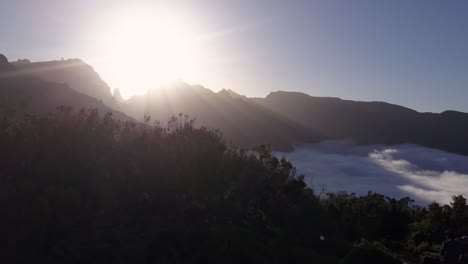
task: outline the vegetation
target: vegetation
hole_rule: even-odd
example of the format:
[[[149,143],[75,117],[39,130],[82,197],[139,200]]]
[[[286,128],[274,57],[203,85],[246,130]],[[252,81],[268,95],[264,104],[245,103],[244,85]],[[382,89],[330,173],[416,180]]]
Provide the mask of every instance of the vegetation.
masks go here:
[[[96,110],[82,110],[76,113],[65,107],[60,107],[58,112],[45,118],[27,117],[5,114],[0,117],[0,207],[2,214],[0,221],[1,244],[0,255],[9,263],[43,262],[48,263],[344,263],[399,263],[398,256],[417,257],[434,254],[443,240],[443,232],[449,228],[468,233],[468,209],[465,197],[456,196],[450,205],[431,204],[426,208],[415,207],[409,198],[397,200],[373,193],[361,197],[345,193],[318,194],[306,186],[301,176],[296,175],[293,165],[283,158],[277,158],[265,147],[247,150],[227,146],[218,131],[195,127],[193,121],[184,116],[173,117],[166,125],[148,126],[149,117],[145,118],[147,124],[137,124],[115,120],[110,113],[100,117]]]

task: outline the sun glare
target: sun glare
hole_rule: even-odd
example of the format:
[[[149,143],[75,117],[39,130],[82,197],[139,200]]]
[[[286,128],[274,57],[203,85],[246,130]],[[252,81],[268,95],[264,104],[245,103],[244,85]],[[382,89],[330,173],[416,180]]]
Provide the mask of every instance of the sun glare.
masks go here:
[[[107,23],[111,23],[111,30],[107,29],[98,39],[99,61],[96,63],[103,78],[109,81],[112,88],[119,88],[125,97],[135,94],[144,93],[147,89],[159,87],[162,83],[176,79],[183,79],[189,81],[195,79],[202,69],[203,61],[196,33],[190,28],[187,22],[169,15],[158,15],[141,12],[135,12],[130,15],[120,16],[116,19],[107,20]]]

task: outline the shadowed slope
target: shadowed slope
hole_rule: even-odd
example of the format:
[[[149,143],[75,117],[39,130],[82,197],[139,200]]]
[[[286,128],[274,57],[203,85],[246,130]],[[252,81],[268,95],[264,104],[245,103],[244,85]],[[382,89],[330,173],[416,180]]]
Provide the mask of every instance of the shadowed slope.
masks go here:
[[[294,92],[275,92],[270,94],[265,98],[258,98],[252,99],[267,108],[283,115],[330,139],[338,139],[349,138],[361,144],[393,144],[412,143],[468,155],[468,114],[454,111],[447,111],[439,114],[433,113],[421,113],[404,107],[383,102],[359,102],[334,98],[313,97],[306,94]]]
[[[447,111],[440,114],[418,112],[401,106],[380,102],[359,102],[335,98],[313,97],[306,94],[294,92],[273,92],[265,98],[248,98],[231,90],[222,90],[217,93],[198,85],[191,85],[181,82],[174,82],[157,89],[150,90],[145,95],[135,96],[128,100],[123,100],[119,95],[119,91],[112,95],[108,86],[91,67],[79,59],[32,63],[27,60],[21,60],[13,63],[17,71],[12,71],[12,67],[4,56],[0,60],[0,68],[9,75],[33,76],[56,83],[66,83],[67,85],[54,84],[42,85],[49,87],[30,93],[22,93],[23,99],[15,101],[4,96],[3,105],[7,103],[14,108],[25,107],[23,101],[29,98],[27,105],[33,109],[40,109],[46,105],[61,104],[74,106],[97,107],[105,109],[101,102],[83,95],[88,95],[103,101],[105,105],[128,114],[138,120],[142,120],[145,114],[149,114],[153,120],[167,120],[170,116],[182,113],[197,118],[197,124],[220,129],[226,139],[239,146],[251,146],[269,143],[275,150],[290,150],[294,144],[316,142],[323,139],[338,139],[349,138],[360,144],[394,144],[411,143],[468,155],[468,114],[452,111]],[[11,95],[19,96],[19,90],[7,92]],[[40,96],[40,100],[36,102],[33,96]],[[67,91],[59,91],[63,87]]]
[[[79,59],[69,59],[69,60],[38,62],[30,63],[24,62],[12,63],[17,70],[22,73],[39,77],[46,81],[61,83],[65,83],[69,85],[69,87],[79,92],[101,100],[106,100],[112,96],[109,86],[101,79],[91,66]]]
[[[1,69],[7,69],[0,72],[0,110],[4,111],[15,112],[19,114],[26,114],[44,115],[56,111],[57,106],[64,106],[76,109],[87,108],[97,109],[101,113],[112,112],[117,119],[128,121],[134,121],[133,119],[122,113],[114,110],[104,105],[102,101],[69,88],[68,84],[47,81],[35,76],[17,70],[7,61],[1,63]]]
[[[262,144],[269,144],[276,149],[289,150],[294,143],[308,140],[312,141],[317,140],[318,136],[314,135],[298,124],[280,116],[250,100],[232,97],[227,93],[215,93],[201,86],[191,85],[181,82],[175,82],[161,88],[149,91],[146,95],[135,96],[126,102],[125,111],[135,118],[140,117],[147,113],[157,120],[165,120],[169,117],[181,113],[186,113],[197,119],[197,124],[220,129],[226,139],[231,140],[235,145],[246,146],[252,146]]]

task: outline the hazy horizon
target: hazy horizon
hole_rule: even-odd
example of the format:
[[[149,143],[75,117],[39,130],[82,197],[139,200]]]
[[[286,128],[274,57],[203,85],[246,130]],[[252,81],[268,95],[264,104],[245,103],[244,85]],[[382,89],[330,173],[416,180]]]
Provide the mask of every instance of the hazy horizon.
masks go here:
[[[294,1],[286,3],[281,1],[127,1],[21,1],[4,2],[4,14],[0,28],[0,34],[9,37],[0,43],[0,50],[11,60],[27,58],[33,61],[40,61],[64,58],[80,58],[91,64],[112,89],[119,88],[125,97],[143,92],[167,80],[180,78],[190,83],[200,84],[215,91],[230,89],[250,97],[265,97],[269,92],[279,90],[303,92],[315,96],[327,96],[360,101],[384,101],[405,106],[423,112],[440,112],[446,110],[468,111],[464,98],[468,97],[466,70],[468,66],[468,37],[464,34],[468,23],[466,13],[468,6],[465,2],[442,3],[434,1],[397,1],[378,3],[371,1],[349,1],[342,3],[335,1]]]
[[[466,112],[462,110],[447,109],[443,109],[439,111],[425,111],[415,108],[411,106],[398,104],[390,101],[367,100],[353,99],[335,96],[319,95],[311,94],[306,91],[301,91],[282,89],[269,91],[268,93],[262,96],[250,96],[247,94],[243,94],[234,89],[227,88],[215,89],[211,87],[207,87],[200,83],[190,83],[182,79],[172,79],[148,89],[139,93],[124,96],[122,97],[126,100],[130,99],[134,96],[141,96],[146,94],[149,90],[154,89],[160,89],[163,87],[170,87],[172,83],[179,82],[183,82],[189,85],[199,85],[212,91],[216,93],[220,92],[222,90],[230,90],[243,96],[247,96],[249,98],[264,98],[272,93],[279,92],[298,92],[306,94],[313,97],[332,98],[338,98],[344,100],[349,100],[359,102],[382,102],[402,106],[410,109],[415,110],[421,113],[441,113],[447,111],[453,111]],[[55,59],[39,61],[31,61],[31,63],[39,62],[58,61],[65,60],[82,59],[78,58],[58,58],[60,59]],[[122,93],[121,89],[117,87],[113,87],[109,86],[111,93],[115,93],[114,92],[117,88],[121,94]],[[24,59],[30,59],[26,58],[12,60],[8,58],[12,62]],[[104,79],[102,80],[108,84],[108,82]],[[92,67],[94,65],[88,64]],[[88,63],[85,60],[84,63]],[[99,75],[99,72],[96,73]]]

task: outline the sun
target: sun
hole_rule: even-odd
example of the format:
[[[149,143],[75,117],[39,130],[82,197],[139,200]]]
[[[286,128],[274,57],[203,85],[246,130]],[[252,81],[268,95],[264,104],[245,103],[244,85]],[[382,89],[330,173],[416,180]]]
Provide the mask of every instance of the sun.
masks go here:
[[[196,33],[185,20],[170,14],[157,14],[153,12],[140,11],[136,12],[128,12],[124,15],[120,14],[107,21],[105,28],[97,38],[97,46],[99,57],[97,61],[98,71],[106,81],[110,84],[111,88],[119,88],[125,98],[135,94],[143,93],[147,90],[157,88],[163,83],[177,79],[182,79],[188,81],[196,79],[203,67],[203,61],[201,47],[198,42]]]

